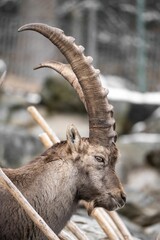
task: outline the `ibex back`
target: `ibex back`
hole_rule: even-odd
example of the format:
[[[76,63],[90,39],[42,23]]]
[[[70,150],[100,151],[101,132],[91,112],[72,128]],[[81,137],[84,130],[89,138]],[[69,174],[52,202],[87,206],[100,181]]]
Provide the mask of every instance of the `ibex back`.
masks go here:
[[[89,138],[82,138],[76,128],[72,124],[66,131],[67,140],[59,143],[55,145],[27,165],[17,169],[4,169],[4,171],[48,224],[57,234],[62,230],[76,208],[79,200],[85,200],[90,202],[90,212],[95,207],[103,207],[108,210],[114,210],[125,205],[126,197],[121,184],[115,172],[115,166],[118,156],[118,151],[115,144],[116,139],[115,124],[113,117],[113,107],[108,103],[106,91],[102,88],[99,76],[99,71],[94,69],[91,63],[91,57],[85,57],[83,53],[83,47],[75,44],[73,38],[65,36],[61,30],[42,24],[28,24],[19,29],[20,31],[27,30],[33,30],[39,32],[45,36],[58,47],[68,60],[69,65],[62,64],[58,62],[53,61],[41,64],[39,67],[49,67],[54,69],[66,78],[75,89],[85,106],[89,116]],[[9,193],[0,185],[0,200],[1,204],[0,211],[0,239],[10,240],[45,239],[43,235]]]

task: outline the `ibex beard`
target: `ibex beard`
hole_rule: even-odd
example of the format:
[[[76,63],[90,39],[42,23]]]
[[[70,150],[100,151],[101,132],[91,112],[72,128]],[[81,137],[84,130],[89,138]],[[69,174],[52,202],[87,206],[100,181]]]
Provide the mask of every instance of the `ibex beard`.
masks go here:
[[[90,212],[96,207],[103,207],[110,211],[124,206],[126,198],[123,188],[115,172],[115,167],[118,156],[118,151],[116,145],[117,135],[115,131],[115,121],[113,117],[113,107],[109,103],[107,97],[108,92],[102,87],[99,74],[99,70],[97,70],[91,65],[92,57],[87,57],[83,54],[84,48],[75,44],[73,38],[65,35],[62,30],[42,24],[28,24],[21,27],[19,31],[32,30],[40,33],[46,37],[54,44],[55,44],[68,60],[69,64],[63,64],[58,62],[52,61],[41,64],[39,67],[49,67],[54,69],[67,79],[76,91],[83,103],[88,113],[89,119],[89,138],[82,138],[75,126],[71,125],[67,130],[67,140],[59,143],[50,148],[45,152],[27,165],[17,169],[4,169],[4,171],[53,230],[58,234],[66,224],[75,209],[78,205],[79,200],[87,200],[90,204]],[[0,239],[5,240],[45,239],[43,235],[27,216],[10,194],[0,185],[0,200],[1,204],[0,213]]]

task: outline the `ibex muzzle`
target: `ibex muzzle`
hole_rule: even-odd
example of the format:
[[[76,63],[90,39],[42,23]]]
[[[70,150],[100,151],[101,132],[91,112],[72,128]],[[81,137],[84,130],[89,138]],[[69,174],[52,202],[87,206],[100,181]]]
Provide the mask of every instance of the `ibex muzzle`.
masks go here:
[[[108,210],[114,210],[125,205],[126,197],[121,184],[115,172],[115,166],[118,156],[118,151],[115,144],[117,136],[115,130],[115,121],[113,117],[113,107],[108,102],[107,96],[108,92],[102,88],[98,70],[91,65],[92,57],[87,57],[83,54],[84,48],[75,44],[73,38],[65,36],[62,30],[42,24],[29,24],[20,28],[19,31],[30,30],[36,31],[42,34],[55,44],[68,60],[69,64],[64,64],[53,61],[43,63],[37,68],[44,67],[49,67],[54,69],[67,79],[77,92],[85,106],[89,116],[89,138],[82,138],[76,128],[72,124],[67,130],[67,141],[61,142],[55,145],[33,161],[27,165],[18,169],[4,169],[4,171],[18,187],[43,218],[56,233],[59,233],[68,221],[77,205],[79,200],[85,200],[90,202],[90,212],[95,207],[103,207]],[[4,188],[0,185],[0,200],[1,204],[0,213],[0,239],[12,240],[25,239],[45,239],[44,237],[14,200]]]

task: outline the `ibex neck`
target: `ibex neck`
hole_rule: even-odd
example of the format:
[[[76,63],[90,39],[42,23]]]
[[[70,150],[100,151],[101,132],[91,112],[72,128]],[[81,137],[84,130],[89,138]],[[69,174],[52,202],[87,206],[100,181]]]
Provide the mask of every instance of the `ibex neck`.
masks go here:
[[[19,173],[15,178],[9,174],[12,180],[32,205],[44,219],[48,224],[56,233],[60,232],[70,218],[77,205],[78,201],[76,198],[76,191],[77,193],[76,184],[76,174],[71,164],[68,162],[61,160],[56,160],[58,161],[53,161],[44,165],[41,162],[35,165],[34,163],[27,166],[19,169]]]

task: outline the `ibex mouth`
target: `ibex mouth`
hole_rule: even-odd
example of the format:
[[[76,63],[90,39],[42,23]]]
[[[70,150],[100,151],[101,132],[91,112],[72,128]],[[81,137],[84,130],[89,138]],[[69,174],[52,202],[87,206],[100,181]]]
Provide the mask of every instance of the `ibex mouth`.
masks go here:
[[[118,200],[114,197],[109,194],[108,195],[106,199],[106,197],[104,198],[98,198],[93,201],[90,207],[91,210],[91,207],[93,211],[93,208],[98,207],[102,207],[109,211],[113,211],[123,207],[125,205],[125,201],[122,199],[118,199]]]
[[[111,198],[114,203],[116,207],[114,210],[116,210],[123,207],[125,204],[125,203],[122,199],[119,203],[114,197],[111,197]]]

